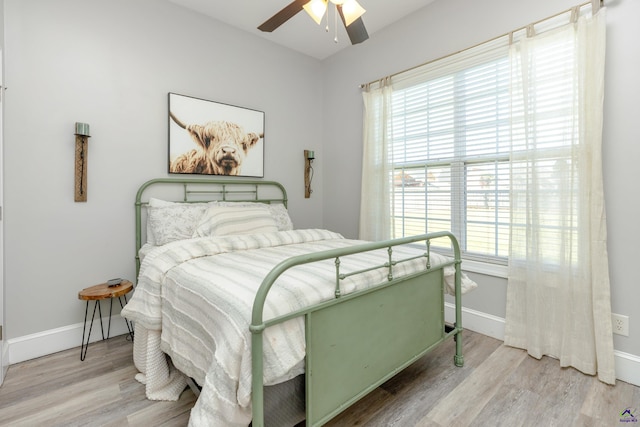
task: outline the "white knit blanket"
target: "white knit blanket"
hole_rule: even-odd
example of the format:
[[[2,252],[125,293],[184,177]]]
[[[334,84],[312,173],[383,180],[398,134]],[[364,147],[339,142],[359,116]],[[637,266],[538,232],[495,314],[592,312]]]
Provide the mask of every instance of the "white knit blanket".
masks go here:
[[[199,398],[191,413],[190,426],[247,426],[251,419],[251,334],[249,330],[252,305],[256,291],[269,271],[282,260],[296,255],[344,247],[363,242],[345,239],[338,234],[323,230],[295,230],[270,233],[212,238],[200,238],[171,243],[151,251],[145,256],[134,295],[121,313],[135,322],[134,361],[140,373],[136,378],[146,384],[147,398],[157,400],[176,400],[186,385],[185,375],[192,377],[203,387]],[[264,318],[269,319],[334,297],[335,269],[333,259],[296,267],[284,273],[272,288],[265,304]],[[298,317],[264,331],[264,383],[268,385],[284,381],[303,373],[305,352],[303,319]],[[385,249],[341,258],[341,272],[346,273],[386,263],[388,255]],[[387,270],[382,268],[348,278],[340,283],[343,295],[386,281]],[[395,276],[424,269],[426,260],[422,258],[394,266]],[[407,258],[425,251],[404,247],[396,247],[393,254],[396,259]],[[450,287],[453,283],[454,267],[446,267],[444,273]],[[444,258],[432,253],[432,266],[444,262]],[[169,356],[182,373],[174,370],[164,354]],[[474,283],[465,278],[465,288],[475,287]]]

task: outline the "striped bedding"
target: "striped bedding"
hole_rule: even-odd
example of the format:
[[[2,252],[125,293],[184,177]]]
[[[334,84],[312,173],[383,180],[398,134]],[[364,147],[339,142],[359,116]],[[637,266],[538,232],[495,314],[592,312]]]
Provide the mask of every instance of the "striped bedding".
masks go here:
[[[325,230],[293,230],[258,234],[189,239],[164,245],[147,252],[142,263],[135,294],[121,313],[135,324],[134,361],[139,372],[137,379],[146,384],[147,397],[156,400],[176,400],[185,386],[185,375],[192,377],[204,388],[191,414],[190,425],[247,426],[251,419],[251,355],[249,326],[254,295],[267,273],[279,262],[292,256],[353,245],[364,242],[345,239],[338,234]],[[335,270],[333,260],[293,267],[280,277],[270,292],[265,305],[264,315],[267,319],[332,298],[335,284]],[[264,380],[266,385],[282,382],[301,374],[304,369],[304,324],[299,317],[265,330]],[[385,249],[341,258],[341,272],[345,273],[384,263],[388,256]],[[343,294],[385,282],[387,269],[376,269],[363,274],[347,278],[341,285]],[[425,258],[396,265],[393,270],[396,276],[425,268]],[[406,247],[398,247],[394,249],[394,259],[412,256],[423,251]],[[454,267],[446,267],[445,272],[449,288],[453,283]],[[438,255],[432,254],[432,265],[438,265]],[[476,285],[465,278],[467,287]],[[171,362],[180,368],[178,372],[172,367]],[[170,355],[171,363],[164,355]]]

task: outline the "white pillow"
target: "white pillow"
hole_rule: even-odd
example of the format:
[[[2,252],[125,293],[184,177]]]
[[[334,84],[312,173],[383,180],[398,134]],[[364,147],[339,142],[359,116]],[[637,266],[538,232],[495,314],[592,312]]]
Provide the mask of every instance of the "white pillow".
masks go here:
[[[206,212],[196,227],[193,237],[207,237],[232,235],[237,234],[248,234],[274,232],[278,231],[277,226],[269,210],[264,206],[221,206],[211,205]]]
[[[245,207],[251,207],[260,206],[265,207],[268,209],[275,221],[278,231],[286,231],[293,230],[293,224],[286,207],[282,203],[268,204],[257,202],[240,202],[218,201],[212,201],[209,206],[222,206]]]
[[[207,205],[203,203],[176,203],[150,198],[147,209],[147,243],[155,245],[163,245],[173,241],[191,238],[198,223],[207,209]]]
[[[287,208],[282,204],[269,204],[267,206],[271,214],[275,221],[279,231],[286,231],[293,230],[293,224],[288,212]]]

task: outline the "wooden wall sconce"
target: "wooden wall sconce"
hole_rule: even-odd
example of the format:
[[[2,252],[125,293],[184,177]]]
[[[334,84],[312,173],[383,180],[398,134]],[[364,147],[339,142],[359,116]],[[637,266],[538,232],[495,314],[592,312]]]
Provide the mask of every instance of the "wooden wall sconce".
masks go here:
[[[74,198],[75,202],[87,202],[87,171],[88,149],[88,139],[90,136],[89,124],[76,122],[75,127],[75,189]]]
[[[305,166],[304,172],[305,192],[305,198],[310,198],[312,191],[311,187],[311,183],[313,176],[313,169],[311,165],[315,157],[314,152],[309,150],[304,150]]]

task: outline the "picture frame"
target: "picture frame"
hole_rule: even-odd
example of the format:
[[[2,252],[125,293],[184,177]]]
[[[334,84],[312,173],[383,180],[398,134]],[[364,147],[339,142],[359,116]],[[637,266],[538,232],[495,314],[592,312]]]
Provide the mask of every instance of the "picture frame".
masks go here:
[[[168,125],[169,131],[168,170],[170,174],[222,175],[264,178],[264,134],[265,112],[169,92],[168,97]]]

